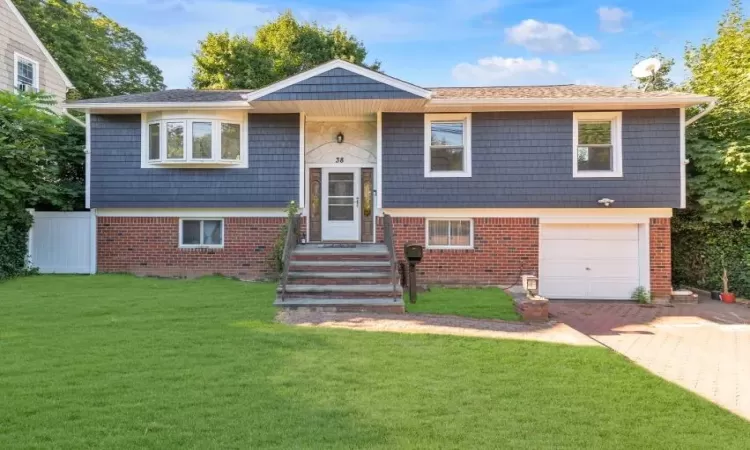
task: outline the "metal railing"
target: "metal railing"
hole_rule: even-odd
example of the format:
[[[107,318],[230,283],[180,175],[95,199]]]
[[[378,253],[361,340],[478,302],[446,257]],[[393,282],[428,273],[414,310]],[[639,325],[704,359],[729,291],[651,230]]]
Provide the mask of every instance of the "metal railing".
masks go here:
[[[387,214],[383,214],[384,238],[385,244],[389,251],[391,268],[391,281],[393,289],[393,296],[395,299],[397,295],[398,271],[398,265],[394,244],[393,221],[391,216]]]
[[[290,262],[291,256],[298,243],[299,236],[300,214],[289,216],[287,223],[287,231],[284,248],[282,255],[282,272],[280,284],[281,290],[280,295],[281,301],[285,301],[286,290],[287,286]]]

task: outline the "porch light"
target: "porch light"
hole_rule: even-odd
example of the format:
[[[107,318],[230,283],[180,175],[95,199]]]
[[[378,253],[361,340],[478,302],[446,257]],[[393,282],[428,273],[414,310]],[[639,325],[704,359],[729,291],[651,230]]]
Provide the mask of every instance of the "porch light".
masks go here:
[[[340,131],[336,137],[336,140],[338,144],[340,144],[344,142],[344,136]]]
[[[538,277],[531,275],[527,275],[522,277],[523,278],[522,283],[524,288],[530,295],[535,296],[538,294]]]

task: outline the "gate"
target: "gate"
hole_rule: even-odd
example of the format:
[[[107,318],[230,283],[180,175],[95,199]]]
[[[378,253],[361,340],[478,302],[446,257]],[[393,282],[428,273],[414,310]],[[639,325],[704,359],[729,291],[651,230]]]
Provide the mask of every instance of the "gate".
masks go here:
[[[32,267],[37,267],[41,273],[96,273],[96,229],[95,216],[90,212],[33,212],[34,222],[29,235],[29,254]]]

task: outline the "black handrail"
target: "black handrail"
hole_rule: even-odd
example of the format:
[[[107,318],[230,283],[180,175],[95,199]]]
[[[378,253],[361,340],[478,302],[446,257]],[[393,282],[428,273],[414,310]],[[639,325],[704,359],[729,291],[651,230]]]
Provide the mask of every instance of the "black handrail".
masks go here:
[[[390,257],[392,283],[393,289],[393,297],[396,298],[397,294],[397,286],[398,280],[397,276],[398,266],[394,244],[393,221],[391,216],[387,214],[383,214],[384,234],[384,238],[385,244],[388,249]]]
[[[281,280],[281,294],[280,292],[281,301],[285,301],[286,290],[291,256],[298,242],[300,218],[300,214],[289,216],[287,223],[287,232],[285,240],[285,244],[282,256],[283,266]]]

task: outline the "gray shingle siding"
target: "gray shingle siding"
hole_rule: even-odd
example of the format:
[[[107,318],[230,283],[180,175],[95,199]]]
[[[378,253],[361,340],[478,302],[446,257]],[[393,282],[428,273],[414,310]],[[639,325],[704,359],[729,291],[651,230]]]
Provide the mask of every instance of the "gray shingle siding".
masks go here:
[[[505,207],[512,208],[535,207],[599,207],[597,200],[604,197],[615,199],[614,207],[680,207],[680,126],[678,109],[623,111],[623,178],[572,178],[572,112],[506,112],[474,113],[472,117],[472,178],[424,178],[424,119],[422,114],[383,114],[383,207]]]
[[[248,207],[281,207],[298,196],[299,171],[299,114],[266,115],[252,114],[249,121],[249,169],[141,169],[141,115],[91,115],[91,208],[105,208]]]
[[[340,68],[336,68],[294,84],[262,97],[254,101],[320,100],[383,99],[418,99],[422,97]]]

